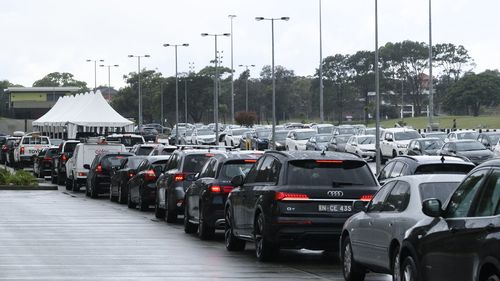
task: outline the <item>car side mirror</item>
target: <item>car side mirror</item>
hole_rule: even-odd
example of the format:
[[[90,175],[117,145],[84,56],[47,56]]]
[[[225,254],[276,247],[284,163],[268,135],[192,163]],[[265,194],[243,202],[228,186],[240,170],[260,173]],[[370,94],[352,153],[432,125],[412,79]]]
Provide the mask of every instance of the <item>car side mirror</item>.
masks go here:
[[[236,176],[231,179],[231,183],[234,187],[238,187],[243,185],[244,180],[244,176],[242,175],[238,175]]]
[[[89,164],[85,164],[84,163],[83,168],[86,169],[90,170],[90,165]]]
[[[365,202],[361,201],[354,201],[353,206],[353,211],[356,212],[366,211],[366,207]]]
[[[442,209],[442,205],[439,199],[431,198],[427,199],[422,202],[422,210],[424,214],[430,217],[440,217],[443,213]]]

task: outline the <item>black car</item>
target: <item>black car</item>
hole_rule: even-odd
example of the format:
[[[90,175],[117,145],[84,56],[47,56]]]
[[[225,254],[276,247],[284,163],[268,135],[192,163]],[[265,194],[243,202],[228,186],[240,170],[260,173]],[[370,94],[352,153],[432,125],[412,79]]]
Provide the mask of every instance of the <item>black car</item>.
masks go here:
[[[52,182],[59,185],[63,185],[66,181],[66,163],[69,158],[71,158],[75,149],[77,144],[81,142],[75,140],[67,140],[60,144],[58,150],[58,155],[52,158],[52,170],[51,174],[52,178]]]
[[[466,174],[476,166],[473,163],[465,159],[459,157],[445,156],[407,156],[403,155],[394,158],[387,162],[387,163],[381,170],[377,178],[380,184],[384,184],[389,179],[408,175],[431,174]]]
[[[137,168],[146,156],[131,156],[124,159],[120,167],[113,169],[111,174],[110,191],[110,201],[117,201],[121,204],[127,203],[128,195],[128,182],[137,172]]]
[[[223,152],[212,150],[202,150],[186,149],[175,151],[170,157],[163,174],[158,179],[156,185],[157,190],[155,204],[155,214],[157,218],[165,218],[168,223],[177,221],[178,214],[184,214],[184,204],[185,192],[194,180],[196,174],[200,172],[207,160],[216,155]]]
[[[234,177],[238,175],[246,175],[253,165],[263,153],[245,152],[241,152],[230,152],[217,155],[208,160],[197,177],[196,181],[191,184],[186,191],[185,200],[185,205],[184,228],[186,233],[195,233],[198,229],[198,234],[201,239],[209,239],[213,237],[216,229],[224,227],[224,207],[228,194],[233,188],[230,181]]]
[[[439,174],[435,175],[417,175],[400,177],[389,181],[378,191],[366,208],[363,204],[354,208],[362,210],[348,219],[344,225],[342,235],[340,240],[341,246],[340,256],[343,263],[343,272],[346,280],[362,280],[367,269],[375,272],[393,274],[393,280],[399,280],[399,252],[406,230],[414,226],[417,222],[426,217],[422,210],[422,201],[429,198],[439,198],[443,200],[447,199],[466,175],[454,175]]]
[[[479,134],[477,140],[483,144],[484,146],[492,151],[494,150],[500,138],[500,131],[498,132],[484,132]]]
[[[408,146],[406,155],[438,155],[438,150],[440,150],[444,144],[444,141],[438,138],[433,138],[427,137],[429,138],[420,138],[411,140]]]
[[[91,165],[85,164],[84,168],[89,170],[87,175],[86,184],[86,196],[90,196],[92,198],[97,198],[100,194],[109,192],[109,188],[111,179],[110,175],[112,170],[113,169],[120,166],[125,157],[129,157],[134,155],[130,153],[103,153],[96,156],[93,161]]]
[[[36,177],[43,178],[47,176],[51,175],[52,167],[52,158],[57,157],[58,149],[57,147],[52,147],[50,148],[43,148],[38,154],[34,155],[33,156],[33,172]]]
[[[442,208],[441,200],[435,198],[424,200],[423,205],[423,212],[430,217],[422,220],[407,232],[400,254],[402,281],[416,280],[491,281],[500,280],[500,160],[491,160],[480,165],[469,173]]]
[[[228,251],[240,251],[244,249],[246,241],[255,242],[256,256],[261,261],[272,260],[279,252],[280,248],[327,250],[337,250],[343,224],[353,213],[353,203],[358,200],[370,200],[378,189],[378,185],[367,163],[357,156],[345,153],[306,151],[290,151],[284,152],[268,151],[254,165],[246,177],[238,176],[232,179],[233,191],[229,194],[225,208],[225,243]]]
[[[252,149],[255,150],[264,150],[269,148],[269,144],[271,136],[271,130],[267,129],[261,129],[255,131],[254,136],[252,140]]]
[[[139,134],[142,135],[145,141],[156,141],[156,139],[159,133],[154,127],[148,127],[142,126],[139,131]]]
[[[129,208],[135,208],[138,204],[140,211],[145,211],[149,209],[149,206],[155,204],[156,194],[156,181],[161,174],[168,161],[171,156],[149,156],[142,161],[136,169],[136,173],[128,182],[128,191],[127,204]]]
[[[439,155],[444,155],[465,157],[475,164],[478,165],[486,161],[491,159],[494,155],[492,151],[488,149],[481,143],[476,140],[468,140],[465,139],[461,140],[450,141],[444,144],[442,148],[439,152]]]

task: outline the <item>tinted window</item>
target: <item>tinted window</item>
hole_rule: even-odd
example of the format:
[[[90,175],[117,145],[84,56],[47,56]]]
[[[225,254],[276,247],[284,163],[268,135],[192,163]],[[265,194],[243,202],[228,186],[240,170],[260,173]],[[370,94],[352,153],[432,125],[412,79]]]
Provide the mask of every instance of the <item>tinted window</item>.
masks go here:
[[[331,134],[333,131],[333,126],[329,127],[330,126],[326,126],[324,127],[319,127],[317,128],[318,132],[318,133],[323,134]]]
[[[127,162],[126,167],[136,169],[139,165],[144,159],[142,158],[129,157]]]
[[[165,167],[168,162],[169,161],[165,159],[163,160],[159,160],[152,163],[153,168],[158,167],[156,166],[160,166],[162,167],[162,171],[166,170],[165,169]]]
[[[384,180],[388,178],[389,178],[391,170],[395,164],[395,162],[390,162],[382,169],[379,175],[379,180]]]
[[[221,171],[219,175],[219,178],[225,180],[229,180],[238,175],[241,175],[246,176],[252,167],[254,163],[247,163],[240,161],[233,161],[231,162],[226,162],[222,167]]]
[[[206,154],[192,154],[194,155],[189,155],[185,156],[183,166],[183,172],[190,172],[195,173],[200,172],[203,166],[206,162],[212,155]]]
[[[386,200],[384,204],[383,211],[394,211],[399,212],[404,211],[407,207],[409,202],[410,196],[410,186],[407,182],[403,181],[398,181],[395,186],[390,193]]]
[[[451,174],[466,174],[475,167],[473,165],[455,164],[429,164],[425,165],[422,165],[418,166],[415,172],[415,174],[444,174],[442,173]]]
[[[48,150],[47,150],[46,154],[49,156],[56,156],[58,153],[58,149],[50,149]]]
[[[354,128],[337,128],[339,134],[344,135],[352,135],[356,133],[356,129]]]
[[[152,147],[146,147],[142,146],[138,148],[135,154],[138,155],[149,155],[150,153],[154,148]]]
[[[387,195],[395,184],[397,182],[393,181],[388,183],[381,187],[381,189],[376,193],[374,197],[369,204],[368,208],[367,209],[368,212],[374,212],[381,211],[383,207],[385,199]]]
[[[478,135],[478,133],[476,132],[465,132],[461,133],[457,133],[457,138],[460,139],[477,139]]]
[[[394,165],[394,167],[391,172],[390,177],[391,178],[393,178],[401,176],[402,173],[405,166],[405,164],[403,162],[397,161],[396,162]]]
[[[62,152],[70,152],[70,153],[74,151],[76,146],[79,143],[73,142],[69,142],[64,145],[64,151]]]
[[[274,157],[268,156],[267,156],[262,164],[258,169],[256,177],[255,182],[277,183],[279,176],[281,165]]]
[[[466,217],[468,214],[473,200],[479,188],[483,182],[488,170],[480,170],[467,177],[458,188],[452,196],[448,205],[447,210],[447,217]]]
[[[480,196],[479,202],[473,215],[474,216],[489,216],[498,215],[500,202],[500,171],[496,170],[489,176],[487,181],[483,189]]]
[[[119,167],[122,163],[122,161],[128,156],[118,155],[111,155],[107,156],[104,156],[101,161],[102,167],[105,169],[109,170],[113,167]]]
[[[438,199],[442,202],[445,202],[450,196],[460,183],[461,182],[430,182],[426,183],[422,183],[419,185],[419,189],[421,200],[423,201],[427,199],[434,198]]]
[[[321,186],[332,186],[334,187],[347,185],[368,186],[377,186],[370,169],[365,162],[359,161],[340,161],[339,163],[323,162],[311,160],[295,160],[289,162],[288,169],[288,185]]]

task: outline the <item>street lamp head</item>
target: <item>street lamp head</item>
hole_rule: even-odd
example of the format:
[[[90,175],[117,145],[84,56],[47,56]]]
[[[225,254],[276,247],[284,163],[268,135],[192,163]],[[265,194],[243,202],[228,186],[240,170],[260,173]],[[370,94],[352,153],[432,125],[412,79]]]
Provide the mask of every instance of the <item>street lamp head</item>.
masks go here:
[[[151,56],[149,55],[144,55],[144,57],[149,58]]]
[[[130,58],[134,57],[134,55],[128,55],[129,59]]]
[[[169,44],[163,44],[164,47],[169,47],[171,45]]]
[[[120,67],[119,66],[118,64],[116,64],[112,66],[116,67]]]
[[[287,21],[291,18],[287,17],[282,17],[279,19],[286,21]]]
[[[105,65],[98,65],[101,67],[105,67]]]
[[[184,43],[184,44],[181,45],[184,46],[186,47],[190,45],[188,43]]]
[[[102,59],[100,59],[99,62],[104,62],[104,60]]]
[[[255,17],[255,20],[258,21],[264,20],[264,17]]]
[[[253,64],[249,66],[254,67],[256,66]]]
[[[91,62],[93,60],[87,59],[86,62]]]
[[[226,36],[230,36],[232,34],[228,33],[224,33],[221,35]]]
[[[206,37],[204,36],[208,36],[208,33],[201,33],[201,36]]]
[[[238,17],[236,15],[229,15],[227,16],[231,18]]]

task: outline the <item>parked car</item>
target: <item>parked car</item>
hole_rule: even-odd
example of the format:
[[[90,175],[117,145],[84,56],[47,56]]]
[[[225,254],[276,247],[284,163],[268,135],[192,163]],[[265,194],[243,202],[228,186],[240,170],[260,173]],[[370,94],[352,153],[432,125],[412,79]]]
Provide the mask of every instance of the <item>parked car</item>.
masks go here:
[[[143,136],[136,134],[112,134],[108,136],[104,139],[108,142],[119,143],[124,145],[128,152],[134,145],[139,144],[144,144],[145,140]]]
[[[427,137],[425,138],[420,138],[412,140],[410,142],[408,146],[407,150],[405,154],[408,155],[438,155],[438,151],[441,149],[444,144],[442,140],[438,138],[433,138]]]
[[[331,132],[330,134],[317,134],[311,137],[306,143],[306,150],[316,150],[320,151],[322,150],[326,150],[328,143],[332,136]]]
[[[441,150],[439,151],[439,155],[444,155],[465,157],[477,165],[486,161],[490,159],[494,156],[493,152],[488,149],[482,144],[476,140],[471,140],[461,139],[463,140],[450,141],[444,144]]]
[[[448,156],[399,156],[387,162],[378,175],[378,180],[380,184],[383,184],[390,179],[409,175],[432,174],[461,174],[465,175],[475,167],[473,163],[464,158]]]
[[[366,160],[374,160],[376,155],[375,140],[375,135],[355,135],[350,137],[345,145],[345,151],[348,152],[353,153],[357,155]]]
[[[177,146],[169,145],[158,144],[150,153],[149,156],[166,155],[171,155],[177,148]]]
[[[35,133],[27,134],[23,136],[14,150],[14,159],[15,165],[19,167],[32,166],[33,164],[33,156],[40,152],[44,148],[49,148],[51,145],[50,140],[47,136],[42,136],[36,132]]]
[[[425,132],[420,135],[424,138],[438,138],[444,142],[447,137],[447,136],[446,132]]]
[[[391,128],[389,129],[385,129],[381,139],[380,146],[381,159],[383,163],[388,159],[396,157],[402,155],[407,151],[408,145],[411,140],[421,138],[420,134],[416,130],[412,129],[404,128]]]
[[[268,129],[257,129],[259,130],[255,130],[254,136],[251,141],[252,141],[252,149],[255,150],[264,150],[269,148],[269,145],[272,132]]]
[[[10,154],[12,148],[12,152],[14,147],[16,142],[19,141],[20,137],[5,136],[1,136],[0,139],[1,150],[0,151],[0,163],[3,164],[8,164],[9,152]]]
[[[6,162],[6,154],[4,154],[4,145],[6,145],[7,141],[7,140],[9,136],[5,135],[1,135],[0,138],[0,164],[5,164]],[[5,147],[6,149],[6,146]]]
[[[484,132],[479,134],[477,140],[483,144],[484,146],[492,151],[494,151],[496,146],[500,139],[500,132]]]
[[[316,131],[312,129],[296,129],[289,131],[285,142],[286,144],[286,150],[305,150],[307,141],[316,134]]]
[[[402,280],[439,280],[468,281],[473,280],[484,281],[500,280],[500,245],[498,237],[500,237],[500,160],[491,160],[480,165],[472,170],[448,199],[430,198],[424,201],[422,211],[432,218],[424,218],[406,233],[400,253],[401,264],[400,269]]]
[[[57,156],[52,158],[52,170],[51,174],[52,178],[51,181],[55,184],[61,185],[65,184],[66,180],[66,163],[68,159],[72,157],[76,145],[81,142],[74,140],[67,140],[60,144],[58,148],[58,152]]]
[[[192,136],[192,140],[193,144],[200,145],[216,145],[215,134],[214,130],[208,129],[195,129],[193,132]]]
[[[127,157],[134,156],[134,154],[126,152],[111,152],[107,153],[103,153],[96,155],[91,164],[84,164],[83,167],[88,170],[85,188],[86,186],[85,192],[86,196],[90,196],[92,198],[97,198],[101,194],[110,192],[109,191],[111,179],[111,172],[115,169],[120,166],[123,160]]]
[[[7,166],[11,166],[11,167],[15,166],[14,153],[15,148],[19,145],[19,140],[20,142],[21,137],[17,137],[13,136],[14,137],[8,137],[5,144],[2,147],[2,154],[4,155],[6,163]]]
[[[241,128],[230,128],[226,129],[224,140],[224,142],[225,146],[229,146],[233,147],[238,146],[243,135],[243,134],[249,130],[248,128],[243,128],[239,127]]]
[[[345,152],[345,147],[347,142],[351,136],[352,135],[336,135],[332,137],[327,145],[327,150],[330,151]]]
[[[214,235],[216,229],[224,229],[224,208],[227,197],[229,193],[233,188],[230,181],[234,177],[238,175],[246,175],[253,165],[262,154],[262,153],[242,151],[240,152],[230,152],[218,154],[207,161],[200,173],[196,176],[196,180],[187,188],[184,201],[185,203],[184,228],[186,233],[193,233],[197,231],[200,238],[204,240],[211,239]]]
[[[130,151],[132,153],[139,156],[145,156],[150,155],[150,154],[154,149],[155,147],[159,145],[160,144],[149,143],[145,143],[147,144],[138,144],[134,145]]]
[[[367,207],[358,203],[355,209],[361,211],[348,219],[343,226],[341,241],[341,257],[343,264],[343,272],[345,280],[363,280],[367,269],[375,272],[393,274],[393,280],[401,280],[400,271],[400,251],[405,232],[423,218],[427,217],[422,211],[422,201],[431,198],[438,198],[445,201],[460,183],[466,175],[418,175],[416,176],[406,176],[390,180],[378,191]]]
[[[137,169],[139,165],[147,156],[129,156],[124,159],[119,167],[111,170],[110,191],[109,189],[110,197],[110,201],[117,201],[121,204],[127,203],[128,197],[128,183],[131,178],[137,173]]]
[[[242,251],[246,242],[254,242],[256,257],[261,261],[272,260],[279,252],[281,248],[325,250],[338,250],[338,241],[343,223],[354,213],[352,207],[354,200],[370,200],[378,189],[378,185],[367,163],[358,157],[344,153],[309,151],[289,151],[285,152],[267,151],[255,164],[245,177],[241,175],[234,177],[231,182],[234,187],[228,197],[225,208],[225,246],[230,251]]]
[[[51,175],[52,167],[52,158],[57,156],[58,147],[56,146],[54,147],[44,148],[37,154],[33,156],[33,173],[36,177],[41,178]]]
[[[182,128],[180,125],[178,129],[176,129],[174,125],[174,127],[168,139],[169,144],[172,145],[180,144],[181,138],[185,133],[186,135],[187,128],[182,126]],[[179,136],[178,138],[176,134],[178,130]]]
[[[371,135],[375,136],[376,134],[376,128],[359,128],[356,133],[356,135]]]
[[[331,136],[333,133],[334,126],[331,124],[316,124],[312,126],[311,125],[311,130],[312,129],[316,130],[317,134],[327,134]]]
[[[352,126],[348,125],[342,125],[335,127],[333,130],[333,134],[334,136],[339,135],[355,135],[358,130],[358,129]]]
[[[276,130],[275,133],[275,150],[281,151],[286,150],[286,138],[288,134],[289,131],[287,130]]]
[[[128,182],[128,191],[127,204],[129,208],[134,208],[138,205],[140,211],[145,211],[149,209],[149,206],[155,204],[156,194],[156,181],[163,171],[166,164],[170,157],[168,156],[149,156],[142,161],[136,169],[136,173]]]
[[[195,175],[200,172],[203,166],[208,159],[223,152],[217,150],[197,149],[176,150],[171,156],[164,170],[164,173],[157,179],[156,187],[155,214],[157,218],[165,218],[167,222],[171,223],[176,221],[179,214],[184,214],[184,205],[185,191],[195,179]]]
[[[51,146],[58,146],[64,142],[64,140],[62,139],[53,139],[51,138],[50,140]]]
[[[188,128],[185,130],[182,131],[184,132],[180,135],[180,139],[179,143],[182,145],[189,145],[193,144],[192,137],[192,133],[193,135],[194,128]]]
[[[457,131],[451,132],[449,133],[444,141],[447,142],[451,141],[467,139],[470,140],[477,140],[479,134],[476,131],[472,130],[460,130],[462,131]]]

